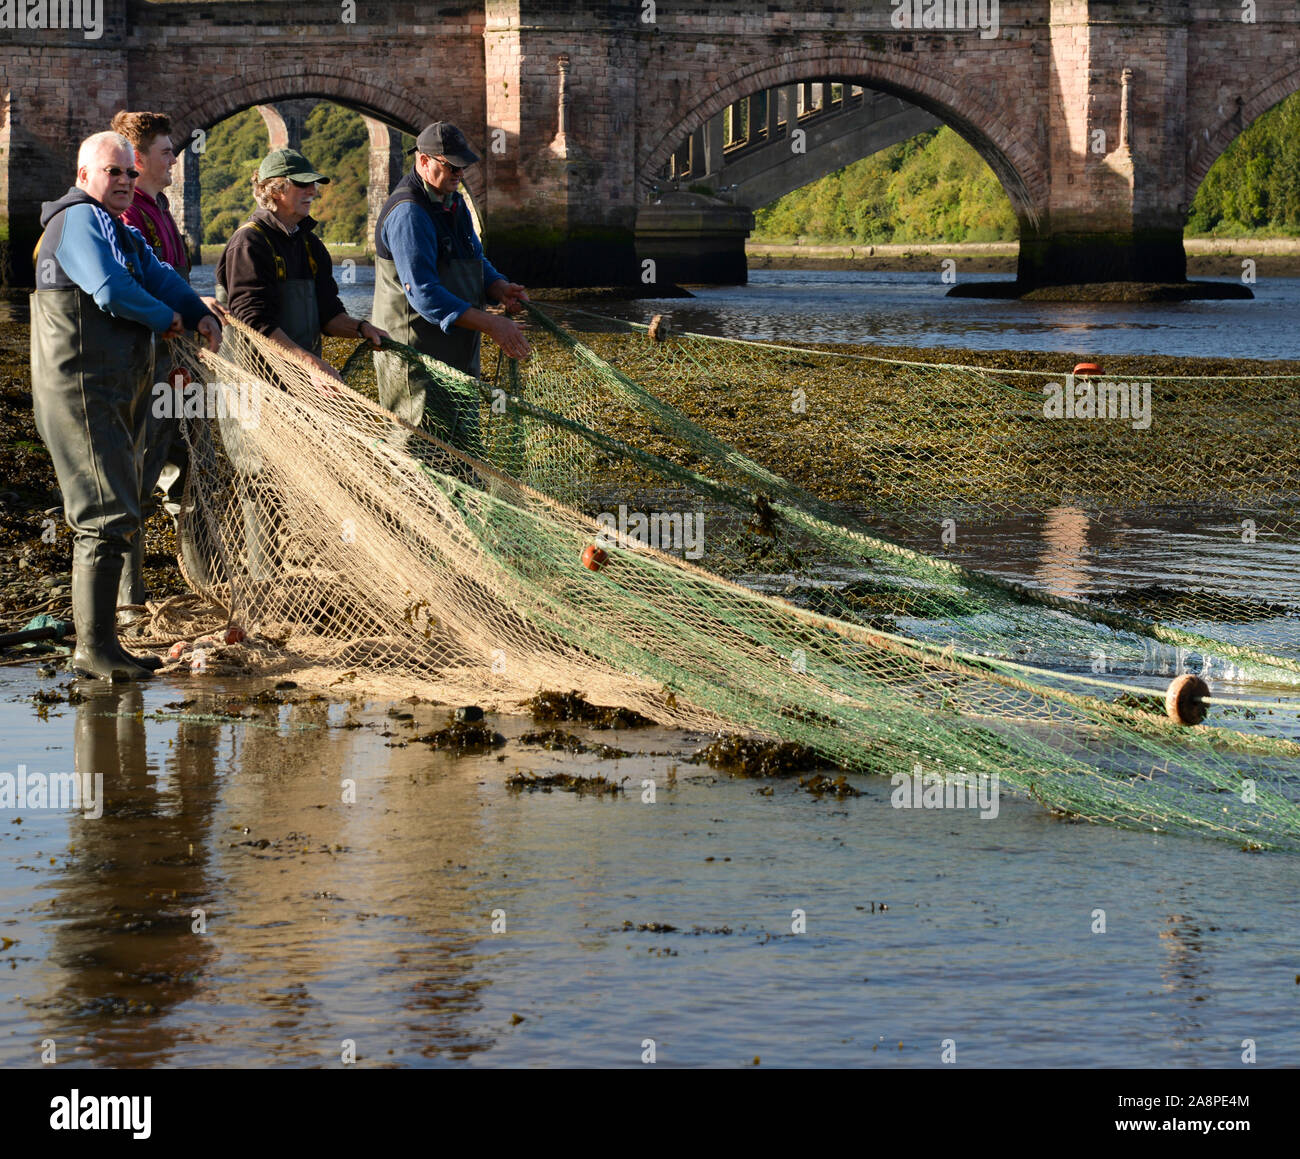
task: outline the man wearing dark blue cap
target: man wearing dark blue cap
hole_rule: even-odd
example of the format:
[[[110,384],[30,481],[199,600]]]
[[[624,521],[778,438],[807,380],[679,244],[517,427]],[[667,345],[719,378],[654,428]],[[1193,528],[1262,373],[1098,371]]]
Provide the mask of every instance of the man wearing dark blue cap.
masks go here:
[[[417,138],[415,167],[399,182],[381,210],[375,233],[376,261],[373,320],[396,339],[477,378],[480,368],[480,335],[486,333],[511,357],[524,358],[531,352],[521,329],[514,321],[485,311],[487,302],[497,302],[513,313],[529,298],[523,286],[508,281],[487,260],[458,186],[464,169],[479,160],[458,128],[449,122],[437,122],[425,128]],[[450,393],[403,361],[380,357],[376,367],[381,403],[401,418],[463,448],[473,450],[477,439],[478,405],[474,400]]]

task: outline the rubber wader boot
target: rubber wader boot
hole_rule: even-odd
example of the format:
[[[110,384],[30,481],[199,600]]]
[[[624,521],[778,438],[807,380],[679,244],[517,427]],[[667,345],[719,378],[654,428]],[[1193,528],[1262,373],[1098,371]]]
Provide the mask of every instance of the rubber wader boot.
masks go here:
[[[143,557],[144,551],[143,530],[132,547],[123,557],[123,564],[117,599],[118,608],[129,605],[143,605],[146,598],[146,592],[143,574]],[[125,618],[119,618],[119,623],[124,625],[132,621],[135,617],[128,614]]]
[[[250,581],[259,582],[271,580],[275,574],[279,563],[275,544],[276,534],[275,517],[273,512],[262,509],[259,492],[249,496],[241,497],[248,575]]]
[[[72,594],[73,614],[76,633],[76,647],[71,663],[72,669],[79,674],[100,679],[150,679],[153,671],[131,660],[117,642],[115,614],[122,562],[119,558],[92,566],[74,564],[72,572]]]
[[[117,595],[117,608],[122,609],[127,605],[139,606],[144,604],[147,595],[143,577],[143,559],[144,549],[142,533],[132,548],[123,558],[122,572]],[[164,663],[159,656],[147,654],[135,655],[125,649],[119,640],[115,646],[119,659],[155,671]],[[142,613],[132,611],[118,610],[115,614],[115,622],[118,627],[127,627],[142,617]]]

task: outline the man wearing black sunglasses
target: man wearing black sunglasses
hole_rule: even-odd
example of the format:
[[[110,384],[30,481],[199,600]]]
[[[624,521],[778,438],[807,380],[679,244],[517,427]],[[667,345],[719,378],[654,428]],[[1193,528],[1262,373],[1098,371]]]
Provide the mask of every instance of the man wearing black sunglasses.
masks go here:
[[[127,654],[117,640],[115,616],[123,560],[141,534],[142,481],[154,369],[154,337],[177,338],[187,330],[197,331],[214,352],[220,343],[220,325],[204,303],[169,265],[159,261],[141,234],[120,220],[133,197],[136,172],[131,142],[111,131],[84,140],[78,155],[76,185],[61,198],[42,207],[43,233],[34,253],[37,289],[31,296],[31,355],[34,411],[37,429],[53,460],[68,523],[73,532],[72,597],[77,646],[70,666],[78,673],[105,679],[147,679],[161,660]]]
[[[414,169],[400,180],[382,209],[376,228],[375,298],[371,316],[395,338],[475,378],[480,371],[480,334],[488,334],[510,357],[525,358],[531,351],[520,327],[510,319],[484,310],[486,303],[497,302],[513,313],[529,298],[523,286],[508,281],[486,258],[458,186],[465,169],[479,160],[461,131],[450,122],[437,122],[425,128],[416,140]],[[393,355],[375,357],[381,403],[403,419],[473,453],[478,447],[478,401],[445,389]]]

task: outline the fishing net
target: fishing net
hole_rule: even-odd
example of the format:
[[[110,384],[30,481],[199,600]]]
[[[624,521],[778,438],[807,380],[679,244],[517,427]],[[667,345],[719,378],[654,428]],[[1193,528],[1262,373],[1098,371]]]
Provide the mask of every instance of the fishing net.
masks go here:
[[[995,776],[1067,816],[1170,831],[1212,833],[1263,847],[1300,847],[1300,749],[1276,725],[1296,716],[1295,592],[1264,609],[1190,604],[1162,622],[1139,606],[1108,606],[983,572],[907,545],[907,529],[949,507],[956,515],[1159,499],[1162,484],[1129,465],[1098,478],[1062,467],[1047,481],[1032,468],[1072,443],[1077,458],[1128,454],[1111,430],[1081,436],[1070,422],[1042,427],[1027,390],[973,369],[886,364],[893,400],[885,403],[858,363],[862,394],[839,412],[791,409],[790,399],[815,398],[833,356],[676,336],[658,342],[632,327],[583,342],[536,310],[535,357],[523,365],[503,360],[479,382],[397,344],[353,355],[341,384],[233,322],[218,356],[190,347],[181,355],[214,418],[184,424],[193,460],[187,578],[307,681],[377,693],[418,692],[446,702],[516,705],[544,689],[581,689],[591,701],[628,707],[666,725],[797,741],[845,769],[892,774],[921,770],[951,780]],[[461,423],[462,449],[399,422],[374,401],[376,359],[416,369],[478,422]],[[1258,434],[1267,473],[1222,472],[1218,498],[1270,513],[1260,533],[1286,541],[1298,476],[1287,440]],[[1276,715],[1211,697],[1207,726],[1185,728],[1162,715],[1166,678],[1187,667],[1226,682],[1244,675],[1276,685]],[[808,445],[843,440],[837,461],[858,463],[859,477],[836,482],[860,504],[851,510],[788,448]],[[765,388],[784,396],[766,433],[741,450],[726,439],[732,430],[754,431],[727,408],[770,404]],[[636,379],[691,388],[693,418],[642,387]],[[786,462],[800,473],[800,485],[775,468]]]

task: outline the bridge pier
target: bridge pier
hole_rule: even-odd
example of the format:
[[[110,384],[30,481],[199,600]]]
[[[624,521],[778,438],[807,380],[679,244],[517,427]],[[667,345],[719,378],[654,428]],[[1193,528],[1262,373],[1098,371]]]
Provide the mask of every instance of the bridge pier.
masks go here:
[[[212,0],[202,5],[108,0],[101,35],[83,37],[75,29],[7,28],[0,40],[0,245],[12,283],[29,284],[41,202],[68,187],[78,139],[102,127],[123,106],[171,112],[179,138],[250,106],[328,99],[411,132],[442,116],[458,121],[485,157],[470,178],[490,255],[519,280],[553,284],[639,284],[635,218],[664,180],[727,186],[736,204],[755,208],[730,170],[735,149],[722,143],[723,129],[740,130],[755,147],[777,142],[794,124],[808,132],[799,185],[813,179],[824,160],[856,161],[846,141],[817,140],[816,127],[847,112],[834,87],[859,86],[954,127],[980,152],[1008,191],[1021,224],[1023,285],[1139,279],[1178,282],[1186,269],[1180,240],[1189,204],[1210,166],[1240,131],[1300,85],[1295,49],[1300,23],[1293,5],[1193,6],[1182,0],[1003,0],[993,30],[948,19],[974,6],[943,5],[943,26],[933,26],[934,5],[845,4],[840,0],[792,0],[786,5],[734,5],[712,0],[656,5],[619,0],[453,0],[422,8],[419,34],[393,36],[411,17],[407,4],[359,6],[356,23],[340,23],[336,4],[307,0],[289,38],[277,7]],[[186,156],[172,200],[192,240],[198,241],[197,156]],[[370,163],[378,191],[393,171],[392,143],[372,137]],[[294,143],[293,116],[279,110],[274,142]],[[769,171],[769,193],[787,180]],[[923,7],[925,27],[908,23]]]
[[[1176,283],[1187,280],[1183,232],[1189,198],[1186,192],[1186,119],[1189,96],[1187,70],[1189,12],[1169,6],[1156,20],[1105,5],[1098,0],[1052,0],[1048,85],[1060,97],[1049,104],[1047,127],[1049,185],[1046,208],[1037,223],[1023,219],[1017,282],[1026,287],[1114,282]]]
[[[362,116],[369,135],[369,173],[367,189],[368,209],[366,235],[364,240],[365,252],[371,255],[374,251],[375,231],[380,213],[393,188],[403,175],[405,158],[402,151],[400,133],[382,122],[367,116]]]
[[[201,262],[202,228],[201,205],[199,174],[200,156],[188,141],[173,138],[173,144],[177,152],[178,160],[173,172],[173,183],[167,191],[168,203],[181,233],[192,265]]]
[[[487,87],[484,200],[485,248],[491,260],[513,280],[540,285],[630,285],[640,280],[634,240],[637,27],[629,20],[625,28],[606,22],[594,25],[582,6],[556,5],[540,20],[536,0],[487,0],[484,36],[487,76],[497,78]],[[556,44],[573,45],[559,53]]]
[[[256,107],[267,127],[269,138],[268,152],[285,147],[301,152],[306,119],[319,102],[313,98],[302,99],[277,101],[273,104],[260,104]]]

